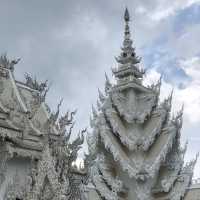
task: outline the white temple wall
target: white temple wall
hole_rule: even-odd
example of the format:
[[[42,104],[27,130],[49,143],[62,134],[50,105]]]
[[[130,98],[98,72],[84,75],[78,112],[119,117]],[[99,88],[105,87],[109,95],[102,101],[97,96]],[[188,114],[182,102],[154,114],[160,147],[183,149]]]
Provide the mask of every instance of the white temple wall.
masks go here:
[[[21,188],[26,185],[26,183],[25,181],[30,171],[30,159],[21,158],[17,157],[19,158],[14,158],[8,161],[7,164],[6,170],[5,179],[2,184],[0,188],[0,200],[1,200],[5,199],[3,198],[8,188],[9,187],[13,184],[17,186],[17,187],[21,187]]]
[[[87,200],[101,200],[99,197],[99,196],[94,188],[89,188],[89,191],[87,193]]]
[[[147,199],[151,199],[152,198],[151,194],[151,190],[156,181],[157,173],[156,176],[153,178],[151,178],[149,179],[144,182],[141,181],[137,182],[134,178],[130,178],[127,173],[123,172],[123,171],[119,165],[120,164],[115,165],[118,166],[118,173],[119,178],[124,184],[127,189],[128,187],[128,195],[127,200],[133,200],[133,196],[135,200],[139,199],[137,197],[138,194],[140,194],[140,199]],[[142,198],[141,193],[143,196],[143,198]],[[136,193],[137,191],[137,194]]]

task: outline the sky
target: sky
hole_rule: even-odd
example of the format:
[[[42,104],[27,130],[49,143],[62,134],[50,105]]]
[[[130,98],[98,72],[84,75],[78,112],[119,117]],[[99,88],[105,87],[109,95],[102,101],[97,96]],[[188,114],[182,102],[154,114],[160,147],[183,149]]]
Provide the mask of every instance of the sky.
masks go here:
[[[147,69],[146,82],[156,82],[162,74],[163,80],[161,92],[161,99],[169,95],[172,88],[174,89],[173,108],[172,114],[180,109],[184,102],[184,122],[182,132],[182,143],[188,141],[188,149],[185,160],[187,161],[194,158],[196,153],[200,151],[200,36],[200,0],[100,0],[61,0],[57,1],[51,0],[36,0],[32,1],[20,0],[0,0],[0,53],[7,53],[9,58],[21,58],[20,63],[15,66],[15,75],[18,80],[24,80],[24,74],[28,72],[42,81],[48,79],[51,84],[50,90],[47,96],[47,101],[53,112],[62,97],[64,99],[61,112],[64,113],[69,109],[73,110],[77,108],[78,112],[76,118],[76,130],[89,126],[89,117],[91,113],[91,105],[96,103],[98,95],[98,87],[103,91],[105,80],[105,71],[112,80],[111,68],[117,66],[114,57],[119,55],[122,44],[124,28],[123,14],[126,6],[128,7],[131,18],[131,26],[132,37],[136,51],[138,56],[142,57],[141,67]],[[194,176],[196,178],[200,177],[200,158],[196,165]]]

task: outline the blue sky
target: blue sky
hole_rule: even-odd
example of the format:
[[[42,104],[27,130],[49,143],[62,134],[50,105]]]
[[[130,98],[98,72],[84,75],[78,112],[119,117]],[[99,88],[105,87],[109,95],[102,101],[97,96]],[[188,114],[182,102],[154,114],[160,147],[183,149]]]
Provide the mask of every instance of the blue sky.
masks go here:
[[[113,57],[119,54],[123,36],[123,14],[125,6],[128,6],[131,17],[131,29],[135,47],[138,55],[142,57],[142,66],[147,69],[148,74],[147,79],[155,82],[162,73],[164,78],[161,98],[168,95],[171,89],[174,88],[174,111],[180,108],[182,103],[185,103],[184,124],[182,134],[183,141],[189,140],[188,152],[186,158],[188,160],[194,157],[196,152],[200,151],[200,139],[199,135],[200,127],[200,39],[200,0],[115,0],[106,1],[88,0],[82,1],[62,0],[58,1],[48,0],[39,1],[11,0],[0,0],[0,30],[1,35],[0,40],[0,53],[7,52],[9,57],[22,57],[21,61],[16,67],[15,72],[17,79],[23,80],[24,73],[27,72],[37,76],[39,80],[44,80],[48,79],[52,82],[52,86],[47,97],[47,101],[52,109],[56,109],[56,105],[63,96],[64,99],[62,113],[69,109],[78,108],[77,120],[77,129],[88,126],[91,105],[96,103],[98,88],[103,89],[104,85],[104,74],[106,71],[111,78],[111,67],[117,66]],[[200,177],[200,161],[198,161],[195,171],[195,177]]]

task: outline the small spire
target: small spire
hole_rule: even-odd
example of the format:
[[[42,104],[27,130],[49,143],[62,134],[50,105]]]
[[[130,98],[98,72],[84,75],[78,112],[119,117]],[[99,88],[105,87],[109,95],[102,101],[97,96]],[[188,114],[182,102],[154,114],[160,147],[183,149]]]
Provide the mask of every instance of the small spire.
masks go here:
[[[124,19],[126,22],[130,21],[130,17],[129,12],[127,8],[128,7],[126,7],[124,15]]]
[[[101,89],[98,89],[99,97],[100,102],[103,103],[104,103],[105,99],[104,95],[103,94],[100,90]]]
[[[168,100],[171,108],[172,100],[174,91],[174,87],[171,91],[170,96],[169,94]]]
[[[57,110],[56,113],[52,113],[50,117],[50,121],[55,123],[57,120],[60,112],[60,108],[62,104],[63,100],[64,99],[61,99],[57,106]]]
[[[97,119],[98,114],[94,106],[92,104],[92,110],[94,120],[96,117]]]
[[[106,73],[105,74],[105,80],[106,78],[105,87],[105,93],[107,96],[109,91],[112,87],[112,85]]]
[[[199,157],[199,151],[196,155],[194,162],[195,160],[195,165]]]
[[[97,106],[99,112],[101,109],[101,105],[99,101],[97,99]]]
[[[140,63],[140,58],[137,57],[135,52],[135,48],[133,48],[132,44],[133,42],[131,38],[131,34],[129,25],[130,17],[128,9],[126,7],[124,15],[125,24],[124,37],[123,43],[121,55],[116,58],[116,59],[118,63],[123,64],[128,64],[128,63],[132,65],[132,66],[137,64]],[[140,70],[136,70],[138,71]],[[141,72],[137,72],[139,73]],[[142,77],[142,74],[141,75]]]
[[[122,45],[120,55],[116,57],[115,58],[118,64],[118,67],[114,68],[112,71],[114,75],[117,80],[117,85],[125,84],[124,83],[125,78],[127,82],[126,87],[128,83],[129,82],[134,82],[141,85],[143,76],[145,74],[145,70],[142,69],[138,66],[141,60],[141,58],[136,55],[135,49],[133,46],[133,42],[131,38],[131,33],[129,25],[130,19],[130,17],[128,9],[126,7],[124,14],[124,21],[125,25],[124,30],[124,36]],[[108,88],[106,88],[106,96],[108,93]]]
[[[94,121],[92,117],[90,115],[90,127],[93,128],[94,126]]]
[[[131,39],[129,38],[131,37],[130,33],[130,29],[129,25],[130,17],[128,9],[126,7],[124,15],[125,25],[125,31],[124,34],[125,34],[124,38],[125,36],[124,40],[125,38],[124,43],[124,44],[122,45],[127,46],[128,44],[126,40],[131,40],[129,42],[129,47],[131,47],[132,43]]]

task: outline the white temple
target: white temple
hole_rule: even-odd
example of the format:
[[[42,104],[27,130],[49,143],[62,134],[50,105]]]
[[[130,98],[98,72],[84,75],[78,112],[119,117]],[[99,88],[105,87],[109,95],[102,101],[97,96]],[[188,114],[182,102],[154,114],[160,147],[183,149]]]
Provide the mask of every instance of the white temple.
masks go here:
[[[0,187],[0,200],[101,200],[200,200],[200,181],[192,182],[193,171],[198,155],[188,163],[184,163],[184,156],[188,145],[181,147],[180,142],[182,122],[183,107],[175,116],[171,116],[171,109],[172,93],[163,102],[159,101],[161,81],[146,87],[142,82],[146,70],[140,69],[140,59],[136,55],[130,35],[129,24],[130,18],[127,8],[124,16],[125,24],[124,40],[121,54],[116,58],[118,66],[112,70],[117,83],[112,84],[106,75],[105,94],[100,91],[96,110],[93,106],[93,116],[91,120],[92,133],[87,135],[87,140],[89,148],[89,154],[85,155],[84,168],[78,168],[73,164],[76,160],[78,151],[83,143],[85,130],[80,131],[79,136],[71,142],[70,138],[73,131],[75,111],[66,113],[63,117],[59,113],[62,101],[58,104],[56,112],[52,112],[45,102],[45,98],[48,91],[48,81],[40,83],[26,73],[25,82],[18,82],[14,76],[14,68],[20,59],[10,61],[5,54],[0,57],[0,140],[1,144]]]
[[[132,45],[129,23],[130,19],[128,10],[126,8],[124,17],[125,23],[124,39],[120,56],[116,57],[118,66],[112,70],[114,76],[116,80],[116,84],[111,84],[106,75],[105,95],[99,91],[99,100],[97,103],[97,110],[93,109],[93,116],[91,120],[91,127],[94,129],[92,134],[88,139],[89,149],[91,155],[96,155],[95,161],[91,169],[91,180],[96,191],[96,195],[99,199],[114,200],[118,199],[135,200],[174,200],[191,199],[195,200],[200,199],[200,189],[194,199],[194,191],[191,198],[188,189],[190,187],[193,174],[193,170],[198,156],[193,160],[188,163],[184,163],[184,156],[187,148],[187,144],[181,148],[180,141],[182,123],[183,107],[175,116],[171,116],[171,111],[172,93],[163,102],[159,102],[161,80],[158,80],[157,84],[153,84],[149,86],[144,86],[142,82],[145,71],[140,68],[140,58],[136,57],[135,49]]]
[[[84,141],[83,133],[87,130],[82,130],[77,138],[71,144],[69,141],[74,125],[74,116],[75,112],[67,112],[66,115],[59,117],[59,112],[62,101],[58,104],[56,113],[52,112],[45,102],[45,97],[48,90],[47,81],[43,83],[38,83],[36,79],[32,79],[30,75],[26,74],[26,83],[16,81],[14,77],[14,65],[18,62],[17,60],[9,61],[5,55],[0,57],[0,125],[1,157],[0,180],[0,199],[3,200],[43,200],[52,199],[56,200],[73,199],[85,199],[83,191],[83,185],[87,183],[89,177],[86,168],[88,159],[85,160],[85,169],[78,170],[71,165],[77,159],[77,153]]]

